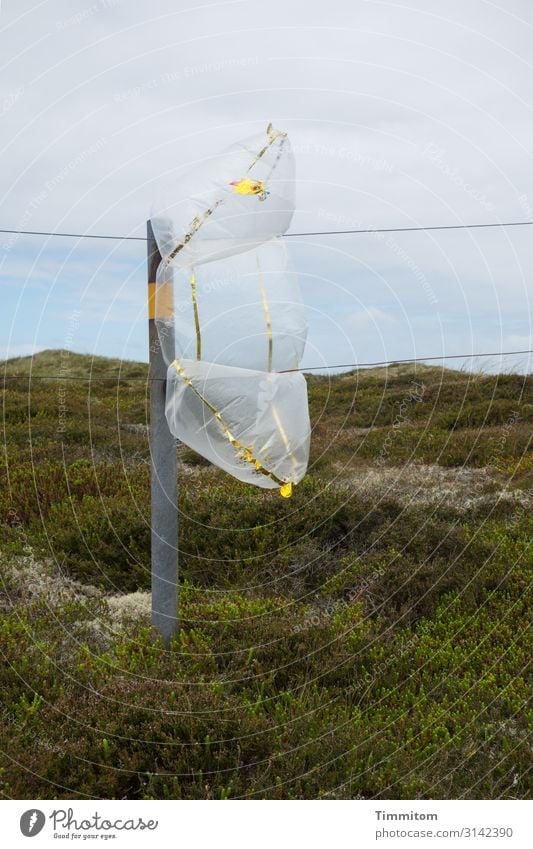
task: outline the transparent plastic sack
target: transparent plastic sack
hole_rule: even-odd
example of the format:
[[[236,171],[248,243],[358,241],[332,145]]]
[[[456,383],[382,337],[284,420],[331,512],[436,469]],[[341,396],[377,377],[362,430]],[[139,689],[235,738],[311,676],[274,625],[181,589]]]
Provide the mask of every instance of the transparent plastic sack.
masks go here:
[[[288,227],[294,210],[294,162],[287,136],[269,127],[265,135],[242,142],[212,162],[205,172],[194,173],[174,190],[173,200],[162,201],[154,207],[152,225],[162,259],[156,275],[155,312],[159,338],[168,367],[166,413],[170,430],[178,439],[238,479],[265,488],[277,488],[287,497],[305,474],[308,462],[310,431],[305,378],[297,372],[283,373],[298,368],[305,346],[307,327],[298,284],[284,244],[277,238]]]
[[[299,482],[306,473],[309,449],[309,422],[307,408],[307,389],[304,377],[299,373],[286,374],[268,373],[193,360],[180,360],[169,367],[166,409],[167,420],[172,433],[188,446],[239,480],[265,488],[281,488],[286,496],[290,494],[290,484]]]
[[[172,302],[172,314],[157,322],[170,324],[174,332],[165,334],[166,359],[169,363],[176,358],[201,359],[209,362],[269,371],[277,371],[298,368],[305,347],[307,326],[296,273],[290,264],[287,249],[281,240],[275,239],[254,250],[207,264],[198,269],[175,269],[172,264],[160,264],[156,297],[165,297]]]
[[[295,173],[294,158],[287,135],[274,130],[270,124],[267,132],[238,143],[178,180],[173,181],[167,192],[152,208],[151,224],[163,261],[171,260],[175,268],[196,266],[251,249],[274,237],[286,232],[293,216],[295,203]]]

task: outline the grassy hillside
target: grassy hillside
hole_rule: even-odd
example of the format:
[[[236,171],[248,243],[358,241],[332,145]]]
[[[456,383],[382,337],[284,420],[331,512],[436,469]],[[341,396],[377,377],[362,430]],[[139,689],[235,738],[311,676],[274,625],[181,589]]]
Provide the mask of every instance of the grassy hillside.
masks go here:
[[[3,363],[3,456],[0,495],[2,693],[0,781],[4,797],[251,798],[522,798],[528,794],[527,701],[527,616],[530,584],[533,378],[516,375],[474,375],[424,366],[400,366],[332,377],[308,377],[313,434],[311,471],[290,500],[242,485],[205,463],[187,448],[179,446],[181,633],[168,653],[154,639],[149,627],[149,486],[146,365],[52,351]]]

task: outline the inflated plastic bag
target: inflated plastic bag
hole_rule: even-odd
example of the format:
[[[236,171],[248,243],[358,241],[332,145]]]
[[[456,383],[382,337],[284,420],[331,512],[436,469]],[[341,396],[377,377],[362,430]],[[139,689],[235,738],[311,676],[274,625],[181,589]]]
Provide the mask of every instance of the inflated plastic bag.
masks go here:
[[[275,239],[254,250],[201,266],[198,270],[173,268],[172,264],[161,266],[158,291],[163,292],[169,285],[173,291],[173,311],[170,321],[173,328],[175,343],[169,352],[169,361],[175,358],[197,359],[267,371],[298,368],[305,347],[307,326],[296,274],[290,265],[286,248],[281,240]]]
[[[285,495],[290,495],[291,484],[300,481],[306,472],[309,447],[309,425],[306,381],[300,373],[284,374],[270,373],[192,360],[179,360],[169,368],[166,413],[170,429],[179,439],[218,466],[242,481],[266,488],[280,487]]]
[[[307,328],[296,277],[283,243],[277,238],[289,226],[294,208],[294,162],[286,134],[275,132],[269,125],[266,136],[245,141],[212,162],[207,174],[198,171],[174,189],[173,199],[155,206],[152,224],[162,258],[157,274],[155,315],[162,349],[168,364],[166,415],[171,432],[181,441],[236,478],[266,488],[278,488],[286,497],[307,472],[310,432],[305,378],[299,372],[285,373],[298,368],[305,345]]]
[[[256,136],[236,144],[227,151],[181,178],[152,209],[151,223],[163,261],[170,260],[175,268],[196,266],[251,249],[287,230],[293,217],[295,203],[294,160],[287,134],[275,131],[270,124],[265,135]]]

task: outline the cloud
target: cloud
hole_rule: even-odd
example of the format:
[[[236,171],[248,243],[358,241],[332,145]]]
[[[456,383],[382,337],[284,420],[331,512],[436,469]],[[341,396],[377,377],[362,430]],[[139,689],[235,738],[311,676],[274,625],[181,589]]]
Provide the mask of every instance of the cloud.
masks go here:
[[[344,320],[344,324],[351,328],[360,330],[375,329],[382,327],[390,327],[398,324],[397,318],[375,307],[369,306],[362,310],[354,312],[346,316]]]
[[[510,334],[506,338],[506,343],[511,346],[515,349],[524,351],[525,350],[533,351],[533,335]]]

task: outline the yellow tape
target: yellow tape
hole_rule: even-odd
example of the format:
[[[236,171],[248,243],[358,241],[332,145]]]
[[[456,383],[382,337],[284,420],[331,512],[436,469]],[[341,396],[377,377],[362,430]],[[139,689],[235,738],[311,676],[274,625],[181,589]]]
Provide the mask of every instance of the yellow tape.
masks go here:
[[[191,294],[194,316],[196,335],[196,356],[197,360],[201,360],[201,347],[202,349],[201,334],[198,307],[196,277],[193,270],[190,277]]]
[[[269,141],[259,152],[255,157],[247,170],[248,174],[254,166],[263,156],[278,138],[284,139],[287,135],[287,133],[283,131],[278,131],[274,130],[272,125],[270,122],[266,130]]]
[[[260,284],[260,288],[265,318],[268,343],[268,372],[272,372],[273,356],[273,338],[271,317],[263,274],[260,265],[258,255],[256,259],[259,280]]]
[[[256,195],[265,194],[265,187],[263,181],[255,181],[248,178],[243,178],[240,180],[231,182],[230,184],[233,188],[234,193],[245,195]]]
[[[281,437],[285,447],[288,455],[291,461],[294,469],[296,468],[297,462],[294,453],[290,449],[290,445],[288,437],[277,410],[276,406],[272,403],[271,411],[274,419],[278,428],[278,431]],[[284,497],[289,497],[291,493],[289,495]]]
[[[166,263],[170,263],[175,257],[185,246],[206,221],[214,212],[218,206],[222,203],[222,199],[220,199],[213,204],[212,208],[208,208],[201,216],[195,217],[191,223],[191,228],[184,238],[182,242],[177,245],[169,255]]]
[[[148,282],[148,315],[150,320],[157,318],[171,319],[174,315],[173,302],[173,283],[167,282],[158,285],[156,282]]]

